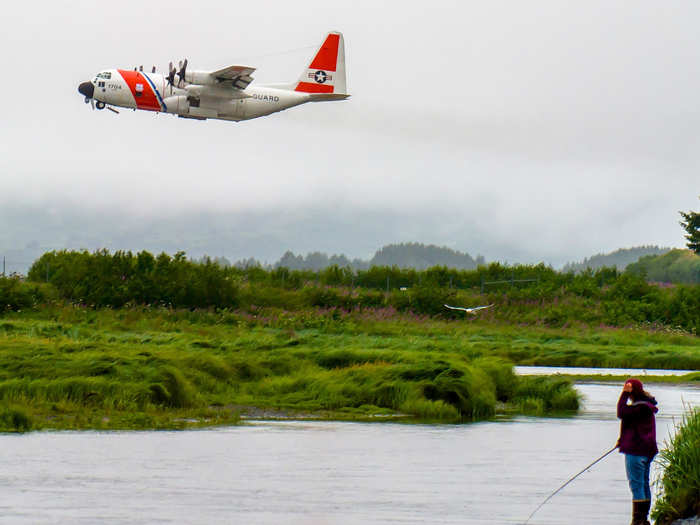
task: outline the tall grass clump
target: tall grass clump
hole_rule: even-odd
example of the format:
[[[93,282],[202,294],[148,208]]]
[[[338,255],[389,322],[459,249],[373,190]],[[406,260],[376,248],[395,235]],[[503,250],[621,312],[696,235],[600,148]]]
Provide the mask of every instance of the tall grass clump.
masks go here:
[[[181,371],[171,366],[165,366],[160,371],[158,381],[151,384],[150,389],[152,403],[173,408],[187,408],[196,406],[198,402],[197,392],[185,377]]]
[[[518,378],[515,374],[512,363],[496,357],[486,357],[473,360],[473,366],[481,369],[490,377],[494,384],[496,389],[495,393],[498,401],[504,402],[512,398],[517,386]]]
[[[31,430],[32,426],[32,421],[30,416],[23,409],[16,407],[8,406],[4,408],[0,407],[0,432],[25,432]]]
[[[519,377],[512,403],[523,412],[541,415],[547,412],[568,411],[577,411],[580,403],[579,394],[571,386],[571,381],[565,378],[553,377]]]
[[[486,372],[479,368],[468,366],[459,366],[453,363],[441,370],[439,367],[432,370],[438,373],[432,377],[428,377],[421,382],[423,395],[429,401],[441,401],[453,406],[457,411],[462,419],[471,420],[490,417],[495,414],[496,406],[496,387]]]
[[[659,453],[659,461],[664,470],[662,476],[658,482],[662,490],[662,497],[657,501],[652,515],[658,525],[667,525],[678,519],[687,518],[700,513],[700,411],[696,408],[690,408],[689,412],[684,415],[683,419],[670,443]]]

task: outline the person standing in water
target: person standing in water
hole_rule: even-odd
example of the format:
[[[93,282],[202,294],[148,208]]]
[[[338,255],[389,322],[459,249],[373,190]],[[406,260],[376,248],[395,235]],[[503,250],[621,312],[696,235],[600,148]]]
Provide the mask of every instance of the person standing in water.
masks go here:
[[[644,390],[641,381],[631,377],[625,383],[617,405],[617,416],[621,421],[621,428],[618,446],[621,453],[625,454],[625,460],[626,472],[633,499],[633,515],[631,525],[651,525],[647,519],[651,504],[651,494],[649,478],[651,462],[658,451],[656,436],[655,414],[658,410],[656,400]]]

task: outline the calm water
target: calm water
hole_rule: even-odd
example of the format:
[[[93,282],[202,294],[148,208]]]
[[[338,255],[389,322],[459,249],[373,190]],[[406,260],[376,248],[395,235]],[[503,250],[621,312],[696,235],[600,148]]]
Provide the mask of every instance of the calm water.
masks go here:
[[[649,369],[600,368],[574,367],[524,366],[514,366],[515,372],[520,375],[550,375],[554,374],[571,375],[602,375],[631,376],[638,377],[642,379],[647,375],[654,376],[676,376],[685,375],[694,372],[693,370],[673,370]]]
[[[573,419],[520,418],[510,421],[448,426],[311,422],[250,423],[243,426],[202,431],[98,433],[53,432],[0,436],[0,523],[23,524],[65,523],[90,524],[174,523],[289,524],[521,524],[537,505],[563,482],[614,445],[619,428],[614,413],[620,385],[585,384],[578,387],[587,399],[583,414]],[[621,454],[614,453],[559,493],[531,520],[532,524],[576,524],[617,525],[629,522],[630,501]],[[651,385],[662,409],[658,419],[659,441],[663,441],[685,404],[700,405],[700,389]]]

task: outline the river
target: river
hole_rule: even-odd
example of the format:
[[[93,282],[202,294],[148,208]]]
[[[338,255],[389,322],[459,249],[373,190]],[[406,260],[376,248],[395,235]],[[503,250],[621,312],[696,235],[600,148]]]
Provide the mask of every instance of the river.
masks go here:
[[[620,385],[592,384],[577,386],[586,399],[582,412],[575,418],[527,418],[459,425],[419,425],[388,423],[302,422],[249,422],[240,426],[193,431],[167,432],[38,432],[21,435],[0,434],[0,524],[133,524],[137,523],[358,525],[375,524],[522,524],[537,505],[561,484],[615,444],[619,426],[614,413]],[[622,456],[617,451],[565,488],[535,515],[530,524],[576,524],[617,525],[629,522],[631,505]],[[659,401],[658,436],[661,445],[683,412],[683,403],[700,406],[700,387],[660,385],[647,385]]]

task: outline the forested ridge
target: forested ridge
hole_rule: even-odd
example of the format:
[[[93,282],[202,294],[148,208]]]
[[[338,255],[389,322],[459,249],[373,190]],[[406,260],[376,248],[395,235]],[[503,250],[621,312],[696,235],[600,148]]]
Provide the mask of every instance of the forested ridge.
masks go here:
[[[672,249],[662,247],[649,245],[629,248],[622,248],[606,254],[600,253],[587,258],[580,262],[571,262],[566,264],[562,269],[563,273],[568,271],[580,272],[589,269],[594,270],[605,267],[615,267],[619,270],[625,270],[628,265],[637,261],[644,256],[650,256],[663,255]]]
[[[460,269],[473,269],[481,264],[485,264],[484,256],[478,255],[474,259],[471,255],[446,247],[416,243],[400,243],[386,245],[375,252],[372,258],[365,260],[357,258],[350,259],[342,254],[328,255],[319,251],[311,252],[304,256],[295,254],[291,251],[287,251],[278,261],[271,265],[272,268],[287,268],[291,270],[322,270],[330,266],[348,267],[354,270],[366,270],[374,266],[396,266],[400,268],[411,268],[422,270],[435,266],[443,266]],[[234,265],[241,268],[252,266],[263,266],[260,262],[252,258],[237,261]]]
[[[651,281],[670,283],[679,283],[700,284],[700,255],[695,254],[692,250],[688,250],[676,249],[659,256],[646,256],[639,259],[636,263],[630,264],[627,268],[629,272],[640,275]]]

